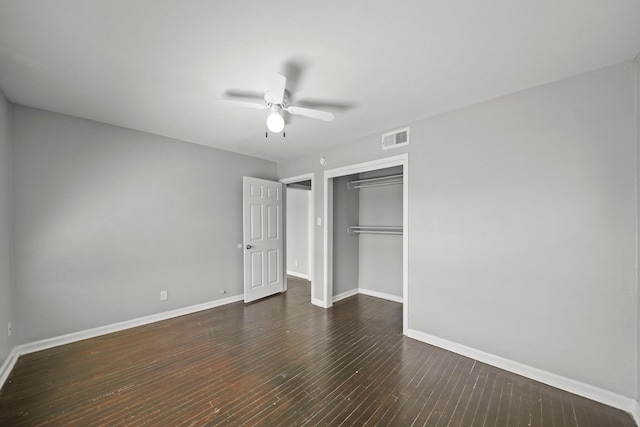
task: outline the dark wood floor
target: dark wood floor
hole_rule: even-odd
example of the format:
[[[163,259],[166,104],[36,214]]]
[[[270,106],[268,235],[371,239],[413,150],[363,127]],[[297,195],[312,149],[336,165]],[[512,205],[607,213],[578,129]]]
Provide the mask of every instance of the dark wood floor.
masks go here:
[[[75,425],[189,426],[212,425],[315,426],[319,425],[468,426],[636,426],[631,417],[626,413],[402,336],[402,305],[362,295],[344,299],[328,310],[311,306],[307,281],[290,280],[288,293],[247,305],[237,303],[20,357],[0,393],[0,426]]]

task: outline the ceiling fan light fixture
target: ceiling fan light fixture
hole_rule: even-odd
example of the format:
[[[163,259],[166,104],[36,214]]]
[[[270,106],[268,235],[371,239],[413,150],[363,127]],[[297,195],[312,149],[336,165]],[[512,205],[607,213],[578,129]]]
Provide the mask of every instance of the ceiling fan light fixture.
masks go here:
[[[272,111],[269,115],[266,122],[267,127],[271,132],[276,133],[281,132],[284,128],[285,123],[284,119],[279,111]]]

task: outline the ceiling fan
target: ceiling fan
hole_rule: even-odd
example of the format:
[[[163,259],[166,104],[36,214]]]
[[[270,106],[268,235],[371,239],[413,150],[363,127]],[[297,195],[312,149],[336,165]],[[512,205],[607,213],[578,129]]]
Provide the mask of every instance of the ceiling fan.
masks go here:
[[[282,115],[286,112],[292,115],[298,115],[330,122],[335,118],[332,113],[309,108],[294,106],[289,104],[291,94],[286,88],[287,78],[283,75],[275,72],[268,82],[268,88],[263,95],[264,103],[260,103],[228,100],[221,101],[226,104],[255,109],[269,109],[270,111],[266,121],[267,128],[274,133],[278,133],[284,130],[285,124],[285,117]],[[245,98],[248,97],[254,97],[253,93],[238,91],[229,91],[226,93],[230,96]]]

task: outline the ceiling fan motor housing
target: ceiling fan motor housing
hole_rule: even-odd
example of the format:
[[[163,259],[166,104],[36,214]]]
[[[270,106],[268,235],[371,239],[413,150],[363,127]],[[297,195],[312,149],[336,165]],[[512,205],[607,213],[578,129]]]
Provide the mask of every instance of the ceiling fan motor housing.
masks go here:
[[[271,93],[270,90],[266,90],[264,95],[264,99],[265,101],[270,107],[274,105],[280,105],[280,106],[285,108],[288,104],[289,98],[289,94],[287,90],[284,91],[282,104],[279,104],[274,102],[274,98]]]

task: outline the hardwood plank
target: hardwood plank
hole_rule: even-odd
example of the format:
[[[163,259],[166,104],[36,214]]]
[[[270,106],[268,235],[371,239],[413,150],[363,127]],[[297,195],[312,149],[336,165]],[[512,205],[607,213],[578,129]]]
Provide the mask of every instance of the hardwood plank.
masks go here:
[[[489,394],[489,398],[487,404],[486,410],[484,412],[484,419],[482,422],[482,426],[494,426],[497,424],[497,420],[501,396],[505,380],[505,375],[501,372],[497,372],[496,376]]]
[[[410,382],[410,378],[415,374],[415,368],[406,368],[409,366],[417,365],[423,367],[431,360],[433,353],[429,354],[425,359],[423,352],[416,351],[416,349],[411,347],[402,352],[402,359],[391,369],[378,386],[372,386],[371,400],[364,402],[357,411],[352,414],[351,418],[347,417],[343,422],[344,425],[365,425],[363,424],[375,425],[397,401],[397,391],[401,385]]]
[[[413,389],[408,389],[406,392],[408,395],[395,410],[389,413],[389,419],[382,419],[382,425],[398,425],[409,424],[415,418],[417,410],[426,404],[428,400],[436,390],[437,385],[441,383],[442,379],[447,371],[451,367],[447,360],[446,353],[440,353],[437,360],[432,364],[426,366],[426,370],[420,376]]]
[[[430,396],[414,419],[412,425],[437,425],[444,412],[444,409],[452,396],[456,392],[456,388],[464,374],[463,373],[468,371],[468,365],[473,364],[472,360],[464,358],[460,358],[450,372],[436,394]]]
[[[477,403],[477,400],[472,398],[472,396],[476,389],[480,375],[480,367],[478,366],[478,362],[474,361],[471,368],[468,379],[463,382],[463,389],[459,394],[454,406],[451,410],[451,416],[446,424],[441,424],[448,426],[457,426],[464,425],[463,421],[469,410],[473,405]]]
[[[402,305],[363,295],[349,297],[327,310],[310,305],[309,282],[290,277],[288,292],[247,305],[237,303],[54,348],[20,357],[0,392],[0,425],[15,426],[51,425],[176,426],[226,425],[247,426],[352,425],[505,426],[582,427],[635,425],[629,414],[402,336]]]

